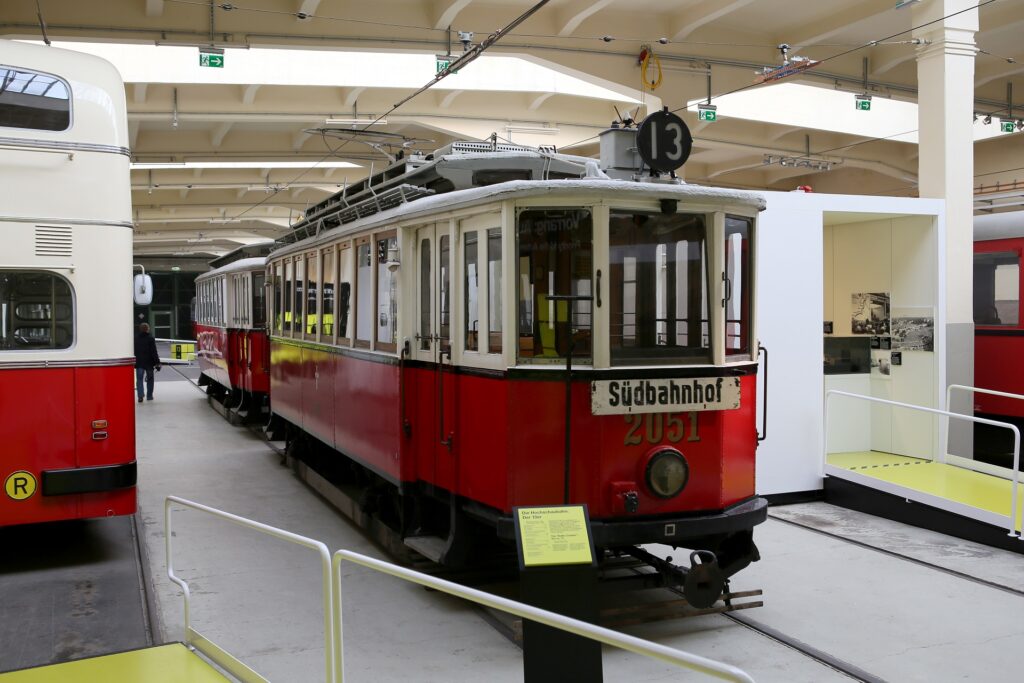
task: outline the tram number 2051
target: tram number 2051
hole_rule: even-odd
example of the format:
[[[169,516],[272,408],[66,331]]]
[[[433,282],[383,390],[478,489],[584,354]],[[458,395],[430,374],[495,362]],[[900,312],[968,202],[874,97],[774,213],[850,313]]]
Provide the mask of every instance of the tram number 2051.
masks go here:
[[[663,413],[631,414],[623,416],[628,427],[624,439],[624,446],[641,445],[644,441],[653,445],[660,444],[665,437],[670,443],[680,443],[684,438],[689,442],[696,442],[701,440],[698,434],[698,412],[692,411],[685,413]],[[684,414],[686,419],[684,424]]]

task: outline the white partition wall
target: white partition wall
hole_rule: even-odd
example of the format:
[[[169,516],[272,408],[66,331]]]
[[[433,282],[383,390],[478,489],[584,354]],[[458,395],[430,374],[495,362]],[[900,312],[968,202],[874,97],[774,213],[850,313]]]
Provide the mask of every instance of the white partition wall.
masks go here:
[[[941,293],[943,201],[933,200],[798,193],[766,193],[767,207],[760,220],[758,272],[758,336],[771,355],[768,391],[768,436],[758,449],[758,493],[769,494],[814,490],[822,487],[823,394],[829,388],[921,405],[942,407],[945,365]],[[825,321],[832,322],[831,336],[861,350],[873,335],[853,333],[853,294],[883,293],[889,296],[890,315],[932,315],[934,322],[934,351],[901,351],[902,363],[885,374],[859,366],[854,372],[824,373]],[[938,446],[932,417],[850,401],[836,402],[829,452],[875,450],[930,457]]]

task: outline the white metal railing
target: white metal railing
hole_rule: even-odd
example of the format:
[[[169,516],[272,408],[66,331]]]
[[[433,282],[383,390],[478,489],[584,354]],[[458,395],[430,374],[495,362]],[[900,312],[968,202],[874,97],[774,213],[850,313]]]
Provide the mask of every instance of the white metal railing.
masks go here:
[[[265,683],[265,679],[234,657],[214,644],[192,628],[190,618],[190,591],[187,582],[175,575],[173,570],[172,521],[172,505],[175,504],[190,508],[285,541],[312,549],[319,555],[323,576],[322,581],[324,622],[325,678],[326,683],[334,683],[333,645],[334,641],[332,631],[335,620],[332,615],[331,557],[328,548],[322,542],[257,522],[174,496],[168,496],[165,500],[165,531],[168,578],[182,589],[184,597],[184,619],[187,644],[199,650],[220,666],[245,683]]]
[[[721,679],[743,683],[753,683],[753,678],[739,668],[602,627],[464,586],[346,550],[338,550],[333,557],[334,624],[336,683],[343,683],[344,660],[341,590],[341,564],[345,561],[416,584],[554,628],[638,654],[648,656],[673,665],[696,671]]]
[[[1010,429],[1014,437],[1013,463],[1011,491],[1011,511],[1008,524],[1010,537],[1019,537],[1016,530],[1018,511],[1018,488],[1020,457],[1020,433],[1017,427],[1011,424],[988,419],[954,413],[947,410],[943,410],[905,403],[837,390],[826,390],[824,413],[823,468],[827,463],[828,451],[829,419],[829,412],[830,400],[833,396],[840,396],[919,411],[943,416],[947,419],[952,418]],[[1024,532],[1019,536],[1024,541]]]
[[[958,384],[952,384],[947,387],[946,396],[946,405],[947,409],[951,409],[952,394],[954,389],[966,391],[970,393],[978,393],[1020,400],[1024,400],[1024,395],[1005,392]],[[942,430],[942,435],[944,439],[941,454],[944,458],[948,453],[948,426]]]

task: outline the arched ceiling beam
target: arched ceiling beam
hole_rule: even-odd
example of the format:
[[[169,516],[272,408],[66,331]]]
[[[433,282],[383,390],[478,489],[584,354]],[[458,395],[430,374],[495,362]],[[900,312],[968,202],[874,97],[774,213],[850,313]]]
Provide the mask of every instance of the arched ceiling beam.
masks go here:
[[[252,105],[256,95],[261,86],[258,84],[242,85],[242,103],[247,106]]]
[[[163,16],[164,6],[165,4],[164,0],[145,0],[145,12],[146,16],[155,17]]]
[[[882,45],[877,47],[872,51],[869,66],[869,76],[873,78],[880,76],[901,65],[916,59],[916,51],[912,45]]]
[[[1024,62],[1017,62],[1010,65],[1001,59],[998,64],[976,72],[975,79],[975,87],[977,88],[997,80],[1010,77],[1024,72]]]
[[[148,84],[144,83],[137,83],[133,85],[133,90],[132,99],[135,104],[141,104],[145,102],[147,92]]]
[[[137,146],[137,142],[140,123],[138,120],[132,120],[128,122],[128,127],[130,146],[134,150]]]
[[[470,4],[472,0],[437,0],[434,4],[434,20],[433,25],[435,29],[445,29],[451,26],[458,14],[466,7]]]
[[[439,106],[442,109],[448,109],[460,95],[461,95],[466,91],[460,90],[453,90],[446,94],[440,101]]]
[[[861,0],[857,2],[852,2],[823,18],[819,18],[800,26],[795,26],[784,35],[779,36],[779,42],[784,42],[790,44],[794,51],[826,41],[833,38],[853,25],[881,13],[893,10],[894,4],[892,0]]]
[[[234,125],[232,122],[224,122],[215,127],[211,133],[211,145],[215,148],[220,147],[224,139],[224,138]]]
[[[704,177],[708,180],[712,180],[720,176],[739,171],[763,167],[764,164],[762,159],[754,160],[746,159],[744,160],[737,160],[715,164],[708,164],[706,168],[706,173]]]
[[[790,134],[800,131],[805,131],[808,129],[798,126],[786,126],[771,134],[770,134],[768,138],[770,142],[776,142]]]
[[[550,92],[546,93],[542,93],[532,98],[528,107],[528,111],[534,111],[538,109],[544,102],[556,93]]]
[[[359,97],[366,89],[365,87],[356,87],[351,89],[347,92],[342,104],[346,109],[353,107],[356,103]]]
[[[588,18],[614,2],[615,0],[578,0],[569,5],[559,13],[557,22],[561,27],[558,32],[559,37],[564,37],[572,35],[580,25]]]
[[[695,3],[693,8],[683,13],[670,24],[671,28],[669,38],[674,41],[683,41],[696,30],[752,3],[754,0],[713,0]]]

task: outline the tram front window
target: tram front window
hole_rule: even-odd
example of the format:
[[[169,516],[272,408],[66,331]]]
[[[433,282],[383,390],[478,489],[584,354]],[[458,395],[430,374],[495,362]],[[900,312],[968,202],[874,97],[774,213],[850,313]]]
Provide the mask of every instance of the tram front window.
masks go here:
[[[609,233],[609,264],[610,350],[612,364],[635,365],[671,362],[680,363],[706,363],[711,361],[709,330],[705,216],[685,213],[671,214],[647,213],[612,209],[610,214]]]
[[[585,209],[549,209],[522,210],[518,217],[518,276],[519,358],[528,362],[564,362],[571,348],[574,362],[590,364],[592,354],[592,323],[593,223],[591,210]],[[580,298],[575,300],[561,299],[568,296]]]

